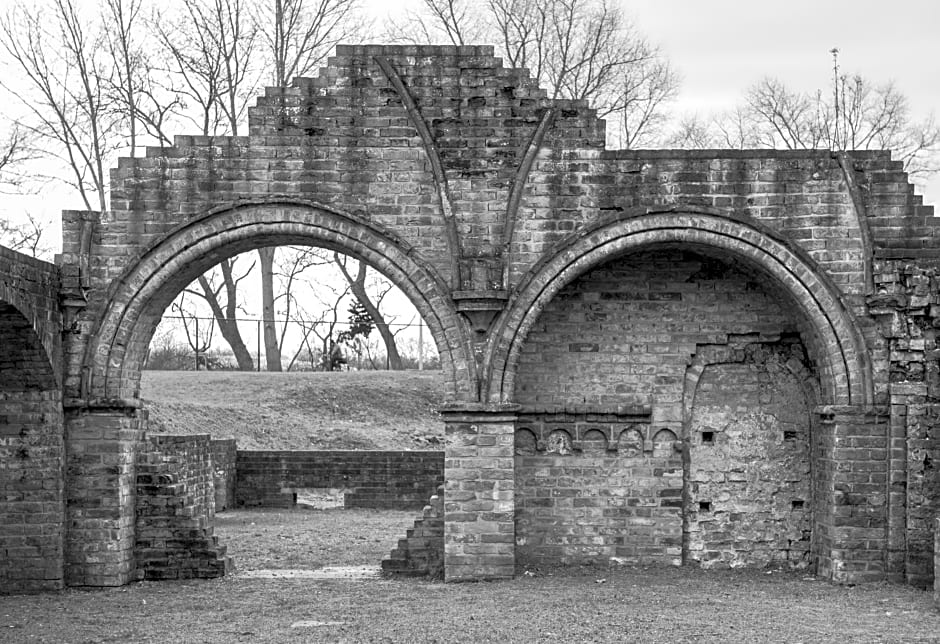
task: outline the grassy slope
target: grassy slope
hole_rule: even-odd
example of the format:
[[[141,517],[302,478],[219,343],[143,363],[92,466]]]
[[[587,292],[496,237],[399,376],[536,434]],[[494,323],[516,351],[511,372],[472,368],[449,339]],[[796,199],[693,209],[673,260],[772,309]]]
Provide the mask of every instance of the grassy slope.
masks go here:
[[[156,433],[190,434],[207,432],[217,438],[236,438],[241,449],[438,449],[443,437],[443,425],[436,410],[444,396],[441,372],[323,372],[303,373],[167,372],[145,371],[142,378],[141,395],[150,411],[150,431]]]

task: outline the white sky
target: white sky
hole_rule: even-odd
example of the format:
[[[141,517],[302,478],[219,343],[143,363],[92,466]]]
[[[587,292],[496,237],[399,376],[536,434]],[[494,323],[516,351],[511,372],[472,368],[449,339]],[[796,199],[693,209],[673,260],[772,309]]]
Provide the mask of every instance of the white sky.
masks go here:
[[[683,78],[676,113],[697,112],[704,116],[713,111],[731,108],[740,101],[746,89],[766,75],[775,77],[792,87],[806,91],[827,88],[832,71],[830,49],[838,46],[843,73],[860,73],[875,83],[891,81],[909,98],[912,111],[919,119],[933,112],[940,118],[940,2],[936,0],[900,0],[890,3],[867,0],[791,0],[775,3],[747,2],[743,0],[620,0],[640,31],[661,49]],[[60,208],[83,208],[80,200],[61,188],[50,188],[37,198],[30,199],[26,206],[46,220],[56,220]],[[378,16],[385,11],[402,12],[407,4],[418,0],[366,0]],[[935,178],[922,192],[926,202],[940,206],[940,177]],[[0,208],[0,214],[12,214],[23,205],[8,199]],[[53,244],[58,244],[58,221],[51,228]],[[1,8],[9,0],[0,0]]]
[[[833,71],[830,50],[837,46],[843,73],[859,74],[878,84],[892,81],[908,97],[912,112],[920,121],[932,112],[940,118],[940,3],[936,0],[900,0],[889,3],[871,0],[788,0],[774,3],[737,0],[622,0],[623,7],[652,42],[657,43],[683,77],[677,109],[681,112],[698,112],[704,115],[736,105],[747,88],[766,76],[776,77],[789,86],[805,91],[826,90]],[[935,178],[924,191],[925,203],[940,205],[940,177]]]

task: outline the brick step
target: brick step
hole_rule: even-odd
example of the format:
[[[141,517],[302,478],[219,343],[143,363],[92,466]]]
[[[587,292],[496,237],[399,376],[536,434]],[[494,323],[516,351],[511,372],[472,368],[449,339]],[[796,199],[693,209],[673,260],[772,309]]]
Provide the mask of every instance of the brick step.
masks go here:
[[[406,576],[426,576],[438,578],[443,576],[443,511],[444,491],[443,486],[439,486],[427,505],[422,511],[422,515],[415,520],[413,527],[406,530],[406,536],[398,541],[398,545],[382,563],[382,570],[391,574]]]

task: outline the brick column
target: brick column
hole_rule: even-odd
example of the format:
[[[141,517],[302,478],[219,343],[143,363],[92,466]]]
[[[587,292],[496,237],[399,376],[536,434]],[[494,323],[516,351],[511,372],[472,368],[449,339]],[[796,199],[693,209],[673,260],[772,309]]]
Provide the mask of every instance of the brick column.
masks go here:
[[[66,411],[67,487],[67,511],[68,529],[65,553],[66,564],[65,581],[68,586],[117,586],[127,584],[136,578],[134,555],[135,535],[136,459],[146,424],[146,412],[136,407],[132,404],[92,406],[85,404],[69,406]]]
[[[445,422],[446,440],[444,474],[445,482],[444,505],[444,581],[462,581],[507,578],[514,576],[514,433],[517,407],[513,406],[490,406],[472,404],[454,405],[442,411]]]
[[[887,407],[855,406],[824,406],[817,409],[820,420],[813,446],[815,517],[813,549],[818,558],[818,575],[840,583],[860,583],[885,579],[887,570],[889,477],[889,419]]]

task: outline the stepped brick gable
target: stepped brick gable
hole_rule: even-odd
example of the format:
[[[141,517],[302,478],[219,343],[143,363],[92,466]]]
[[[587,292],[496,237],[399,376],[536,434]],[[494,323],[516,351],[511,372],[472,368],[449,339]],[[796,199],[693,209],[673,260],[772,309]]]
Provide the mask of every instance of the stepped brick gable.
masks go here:
[[[224,575],[228,562],[212,531],[213,448],[207,442],[148,437],[139,373],[157,321],[181,288],[224,258],[272,244],[306,244],[336,249],[370,263],[406,292],[427,323],[439,350],[446,384],[444,484],[387,569],[440,574],[448,581],[510,577],[521,567],[566,563],[656,563],[710,567],[779,565],[809,570],[839,583],[902,579],[922,587],[932,584],[940,493],[940,225],[888,151],[605,150],[604,123],[582,102],[550,100],[524,70],[506,68],[489,47],[369,46],[341,46],[318,76],[266,91],[251,110],[247,137],[178,136],[173,147],[149,148],[143,158],[121,159],[111,175],[111,211],[64,213],[63,250],[54,267],[0,248],[0,590],[16,592],[76,585],[112,587],[138,579]],[[426,480],[410,488],[434,490],[439,480]],[[175,550],[160,551],[169,535]]]

